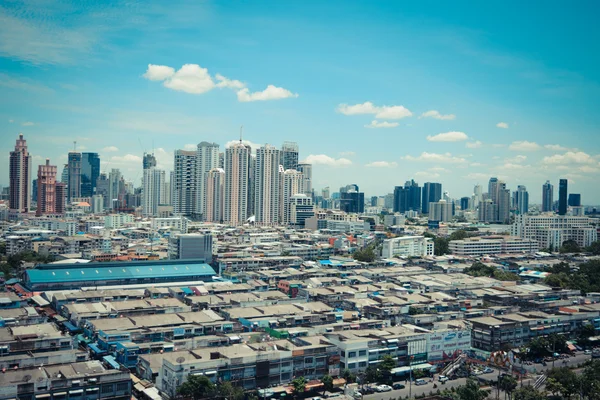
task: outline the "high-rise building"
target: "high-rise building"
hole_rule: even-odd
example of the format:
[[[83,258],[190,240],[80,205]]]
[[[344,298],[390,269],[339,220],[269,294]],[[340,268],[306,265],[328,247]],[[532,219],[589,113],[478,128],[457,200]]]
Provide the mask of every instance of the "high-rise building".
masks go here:
[[[66,208],[67,184],[60,182],[62,183],[56,183],[55,188],[55,197],[56,201],[55,206],[55,214],[65,214]]]
[[[197,192],[196,199],[196,207],[195,214],[204,215],[204,211],[206,198],[205,186],[208,172],[213,169],[218,168],[219,162],[219,145],[216,143],[211,143],[204,141],[197,145],[197,163],[196,170],[197,178],[196,188]]]
[[[281,197],[280,202],[280,219],[283,224],[288,224],[291,222],[290,217],[291,213],[290,206],[290,199],[295,195],[299,193],[305,194],[303,186],[304,181],[302,173],[296,170],[288,169],[281,173],[280,193]]]
[[[525,186],[519,185],[516,192],[514,192],[514,203],[516,213],[520,215],[523,214],[527,214],[528,212],[529,199],[527,190]]]
[[[568,206],[573,207],[577,207],[581,206],[581,194],[571,193],[568,196]]]
[[[567,211],[568,198],[568,183],[567,179],[560,179],[559,182],[559,197],[558,214],[561,215],[566,215]]]
[[[92,196],[91,203],[92,209],[92,213],[97,214],[102,213],[104,210],[104,196],[100,194],[96,194]]]
[[[328,187],[326,187],[321,190],[322,195],[323,199],[329,199],[330,197],[330,188]]]
[[[224,152],[220,152],[219,155],[219,164],[218,168],[225,169],[225,154]]]
[[[225,171],[220,168],[214,168],[209,171],[206,176],[205,195],[206,197],[204,213],[204,221],[219,223],[223,221],[224,217],[224,195]]]
[[[393,199],[393,211],[395,212],[404,213],[409,210],[408,206],[409,200],[409,190],[402,186],[397,186],[394,188]]]
[[[506,184],[503,182],[499,182],[497,200],[498,216],[497,220],[499,223],[506,224],[510,223],[511,196],[509,189],[506,189]]]
[[[156,158],[152,152],[152,154],[148,153],[144,153],[143,156],[143,170],[147,169],[152,168],[157,166],[157,163]]]
[[[304,162],[299,162],[297,170],[303,174],[304,178],[304,183],[303,185],[305,194],[309,197],[312,197],[312,164]]]
[[[270,145],[266,144],[258,149],[256,153],[256,161],[254,173],[255,181],[255,199],[254,203],[255,211],[255,222],[258,224],[270,225],[279,223],[280,199],[280,186],[279,169],[281,158],[280,150]]]
[[[121,173],[119,169],[111,169],[108,178],[108,207],[106,208],[113,209],[120,208],[121,204],[120,205],[121,183],[122,177]]]
[[[405,182],[405,188],[407,188],[409,192],[408,195],[408,209],[413,211],[417,211],[421,212],[422,210],[421,204],[422,196],[422,192],[421,188],[418,183],[413,180]]]
[[[429,214],[429,203],[435,202],[439,201],[442,197],[442,184],[438,183],[426,182],[422,189],[422,214]]]
[[[471,199],[468,197],[462,197],[460,200],[460,204],[461,210],[468,210],[469,208],[469,204]]]
[[[142,215],[147,217],[152,216],[158,216],[158,207],[161,203],[161,199],[164,200],[164,196],[163,194],[165,187],[165,171],[152,167],[143,170],[142,210]]]
[[[488,184],[488,198],[491,199],[494,204],[498,204],[498,186],[499,182],[498,178],[494,177],[491,177]]]
[[[66,185],[68,185],[68,164],[64,164],[63,167],[63,169],[61,175],[61,179],[60,181]]]
[[[299,148],[297,143],[293,142],[287,142],[287,141],[282,144],[281,155],[282,160],[281,163],[285,170],[298,170],[299,152]]]
[[[97,180],[100,173],[100,159],[98,153],[83,152],[82,154],[81,167],[81,197],[92,197],[95,193]]]
[[[14,212],[21,213],[25,213],[29,212],[30,208],[32,184],[31,179],[31,157],[28,152],[27,143],[22,134],[19,134],[19,138],[17,139],[14,151],[10,152],[9,177],[9,208]]]
[[[108,177],[106,173],[100,173],[96,183],[96,194],[102,196],[103,205],[103,209],[108,209],[110,206],[109,198],[110,200],[109,191],[109,181]]]
[[[189,216],[194,214],[197,206],[197,152],[195,151],[176,150],[174,156],[174,174],[173,195],[173,213],[176,215],[182,215]]]
[[[444,222],[448,222],[452,220],[454,207],[453,208],[453,203],[444,201],[443,199],[436,202],[431,202],[429,205],[429,221]]]
[[[67,200],[71,203],[72,199],[81,197],[81,173],[82,155],[78,152],[73,151],[68,153],[68,193]]]
[[[38,182],[37,188],[38,192],[37,198],[38,198],[36,214],[38,216],[49,214],[56,214],[56,185],[57,167],[50,164],[49,159],[46,159],[46,164],[38,166],[37,180]]]
[[[492,223],[497,222],[498,214],[498,205],[494,203],[491,199],[487,199],[480,203],[478,214],[479,221],[484,222]]]
[[[553,194],[553,185],[548,181],[546,181],[542,188],[542,211],[544,212],[548,212],[553,210],[553,205],[554,201]]]
[[[37,198],[38,184],[38,180],[37,178],[32,180],[32,189],[31,202],[33,203],[37,203]]]
[[[289,223],[293,225],[301,228],[305,226],[305,221],[308,219],[313,217],[315,213],[314,206],[311,198],[307,196],[303,193],[297,193],[290,198],[290,218]]]
[[[251,151],[250,147],[243,144],[241,139],[239,143],[235,143],[226,149],[225,156],[225,199],[224,220],[231,225],[240,225],[245,223],[248,217],[247,213],[249,188],[250,156]]]
[[[213,246],[212,235],[196,234],[180,234],[169,238],[168,249],[168,253],[169,259],[182,259],[197,260],[198,262],[211,263],[213,258],[212,252]]]

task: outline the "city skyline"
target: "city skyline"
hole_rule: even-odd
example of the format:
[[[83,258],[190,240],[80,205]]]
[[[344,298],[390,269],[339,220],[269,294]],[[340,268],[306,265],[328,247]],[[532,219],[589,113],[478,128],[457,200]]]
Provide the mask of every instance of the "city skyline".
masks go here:
[[[313,162],[313,189],[357,183],[366,194],[384,195],[405,181],[441,182],[454,199],[471,194],[475,184],[485,185],[491,175],[505,181],[512,192],[519,184],[528,187],[531,203],[541,203],[541,187],[547,179],[558,189],[558,179],[569,178],[569,190],[581,194],[584,205],[600,204],[600,187],[593,184],[600,171],[600,144],[596,137],[600,121],[593,108],[600,98],[597,55],[580,50],[593,46],[592,2],[577,8],[524,9],[516,1],[493,11],[488,5],[471,5],[468,12],[448,4],[426,7],[405,4],[371,7],[369,3],[304,5],[264,3],[259,6],[201,3],[180,7],[92,4],[84,10],[68,2],[60,6],[49,4],[34,6],[12,3],[0,10],[4,28],[0,27],[0,93],[9,100],[0,112],[0,130],[7,139],[0,144],[0,152],[8,154],[20,131],[27,137],[34,168],[48,158],[61,169],[75,140],[77,152],[99,152],[104,173],[118,167],[126,178],[139,186],[143,175],[141,161],[144,152],[155,153],[159,170],[173,171],[173,154],[176,149],[194,150],[201,141],[223,144],[234,141],[240,125],[245,125],[245,137],[263,146],[267,142],[279,148],[286,140],[300,143],[299,161]],[[1,163],[0,184],[8,185],[8,163]],[[106,34],[106,20],[99,21],[98,14],[111,21],[112,34]],[[72,8],[78,20],[65,15]],[[560,17],[561,24],[543,24]],[[192,34],[183,36],[179,26]]]

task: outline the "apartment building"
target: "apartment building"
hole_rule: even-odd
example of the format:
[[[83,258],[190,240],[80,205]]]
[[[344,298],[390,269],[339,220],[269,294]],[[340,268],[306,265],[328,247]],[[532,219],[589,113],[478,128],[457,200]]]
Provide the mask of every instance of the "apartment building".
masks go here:
[[[499,237],[473,237],[460,240],[453,240],[449,242],[449,249],[452,254],[463,256],[475,256],[501,254],[527,254],[539,252],[539,243],[535,240],[526,238],[497,236]]]

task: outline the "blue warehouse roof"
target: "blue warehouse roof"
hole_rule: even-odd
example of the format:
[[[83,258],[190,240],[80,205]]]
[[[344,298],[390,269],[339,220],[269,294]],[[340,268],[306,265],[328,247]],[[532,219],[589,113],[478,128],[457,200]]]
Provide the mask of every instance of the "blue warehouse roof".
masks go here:
[[[91,281],[106,280],[104,281],[129,279],[160,278],[168,278],[198,276],[211,276],[216,274],[210,265],[203,263],[181,263],[173,264],[167,263],[138,264],[133,266],[129,263],[123,263],[120,265],[116,263],[111,263],[107,265],[103,263],[94,263],[84,264],[80,267],[64,268],[58,268],[54,269],[50,268],[44,269],[31,269],[26,271],[29,282],[34,284],[39,283],[72,282]]]

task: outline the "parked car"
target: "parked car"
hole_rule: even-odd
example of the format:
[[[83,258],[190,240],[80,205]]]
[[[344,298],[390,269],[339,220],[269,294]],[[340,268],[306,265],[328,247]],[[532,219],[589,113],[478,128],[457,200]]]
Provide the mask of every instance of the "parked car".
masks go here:
[[[425,385],[427,382],[423,379],[418,379],[415,381],[415,385],[419,386],[421,385]]]
[[[491,368],[487,367],[482,371],[483,374],[487,374],[492,373],[495,371]]]
[[[375,391],[372,387],[368,386],[366,386],[362,388],[362,392],[360,392],[364,395],[373,394]]]
[[[360,398],[361,400],[363,396],[361,392],[357,391],[356,390],[353,394],[353,398],[359,400]]]
[[[398,390],[406,388],[405,387],[405,385],[400,383],[394,383],[392,386],[394,390]]]
[[[444,383],[448,381],[449,379],[448,377],[444,375],[440,375],[438,378],[438,381],[442,383]]]
[[[588,349],[584,351],[584,354],[587,355],[591,355],[592,353],[592,351]]]
[[[392,390],[392,387],[388,385],[384,384],[380,385],[379,385],[374,389],[378,392],[387,392]]]

